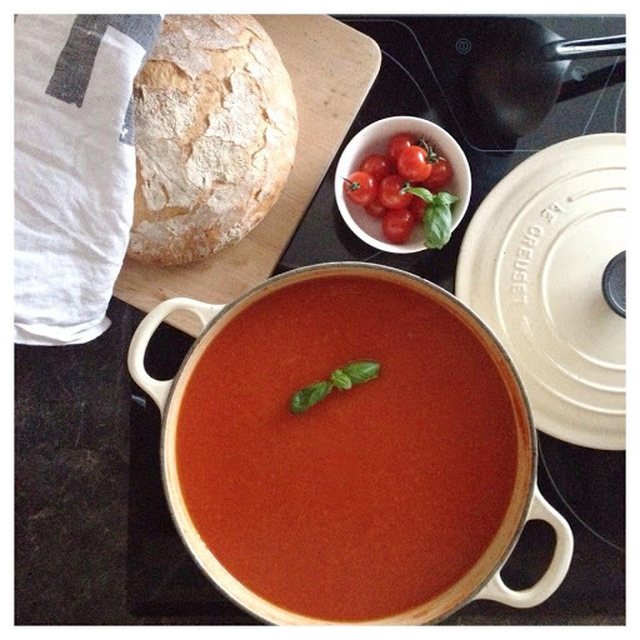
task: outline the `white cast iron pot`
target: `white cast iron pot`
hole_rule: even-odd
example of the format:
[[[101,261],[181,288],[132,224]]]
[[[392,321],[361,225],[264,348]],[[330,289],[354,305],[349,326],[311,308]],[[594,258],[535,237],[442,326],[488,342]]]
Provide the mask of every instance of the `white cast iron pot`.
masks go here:
[[[159,304],[142,320],[133,337],[130,347],[128,363],[133,380],[157,403],[162,415],[162,442],[161,453],[164,485],[170,509],[179,533],[197,563],[208,577],[237,604],[261,620],[280,625],[305,624],[327,624],[327,621],[314,619],[285,610],[252,592],[226,570],[202,541],[192,522],[182,496],[176,466],[176,432],[178,408],[191,370],[206,347],[215,337],[221,327],[255,300],[291,283],[322,274],[357,274],[400,281],[464,315],[482,333],[508,365],[514,387],[520,394],[529,417],[528,432],[520,436],[519,467],[528,470],[518,474],[511,504],[494,541],[480,560],[459,582],[435,599],[405,613],[369,622],[376,624],[421,624],[438,622],[472,600],[485,599],[520,608],[534,607],[549,598],[558,588],[566,576],[573,553],[573,536],[567,522],[541,495],[536,484],[537,451],[535,433],[530,417],[527,400],[519,378],[507,354],[492,333],[477,316],[455,297],[439,287],[413,275],[386,267],[361,263],[335,263],[302,268],[269,279],[230,304],[216,305],[185,298],[169,299]],[[202,331],[185,358],[179,371],[172,380],[156,380],[144,368],[144,357],[149,341],[160,324],[174,311],[187,311],[196,315],[202,325]],[[556,535],[556,546],[547,570],[537,583],[525,590],[513,590],[505,585],[500,572],[516,544],[526,521],[538,519],[550,524]]]

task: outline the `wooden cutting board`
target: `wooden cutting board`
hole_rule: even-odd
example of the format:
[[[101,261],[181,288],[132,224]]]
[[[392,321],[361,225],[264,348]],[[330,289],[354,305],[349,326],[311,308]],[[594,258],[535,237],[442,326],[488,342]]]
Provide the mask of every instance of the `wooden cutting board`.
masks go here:
[[[182,296],[213,303],[227,303],[269,277],[311,201],[379,71],[382,56],[377,43],[367,36],[330,17],[321,15],[256,15],[273,40],[291,77],[298,107],[299,131],[295,163],[284,191],[274,207],[257,227],[235,245],[226,248],[205,261],[185,266],[164,267],[147,265],[126,258],[114,289],[114,296],[146,312],[165,299]],[[191,315],[185,313],[169,315],[168,323],[193,336],[200,334],[201,327]]]

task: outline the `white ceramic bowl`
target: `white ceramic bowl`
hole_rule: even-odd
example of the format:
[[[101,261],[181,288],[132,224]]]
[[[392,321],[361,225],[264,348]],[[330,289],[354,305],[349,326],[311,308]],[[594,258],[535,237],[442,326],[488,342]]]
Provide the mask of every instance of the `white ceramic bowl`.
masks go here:
[[[405,132],[422,136],[433,144],[437,152],[447,158],[453,169],[452,181],[443,189],[459,197],[459,201],[452,205],[453,229],[457,227],[467,210],[471,192],[471,177],[469,165],[465,155],[458,143],[449,133],[437,124],[421,118],[409,116],[396,116],[380,120],[370,124],[354,136],[346,146],[338,162],[334,184],[335,195],[339,210],[348,227],[362,240],[374,248],[393,253],[413,253],[425,250],[423,228],[417,224],[408,242],[401,244],[394,244],[387,241],[383,235],[380,220],[368,215],[363,208],[348,201],[343,192],[344,178],[357,169],[362,160],[371,153],[384,153],[388,141],[395,134]]]

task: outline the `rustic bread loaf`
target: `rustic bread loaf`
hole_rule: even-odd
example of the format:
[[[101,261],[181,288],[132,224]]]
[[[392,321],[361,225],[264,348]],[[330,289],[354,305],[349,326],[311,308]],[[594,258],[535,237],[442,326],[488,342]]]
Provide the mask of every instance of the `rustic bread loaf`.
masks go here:
[[[273,43],[261,25],[253,17],[236,15],[167,15],[155,47],[134,83],[137,172],[133,222],[127,256],[146,262],[168,265],[183,264],[202,259],[241,239],[262,220],[281,194],[293,164],[298,133],[297,109],[290,78]]]

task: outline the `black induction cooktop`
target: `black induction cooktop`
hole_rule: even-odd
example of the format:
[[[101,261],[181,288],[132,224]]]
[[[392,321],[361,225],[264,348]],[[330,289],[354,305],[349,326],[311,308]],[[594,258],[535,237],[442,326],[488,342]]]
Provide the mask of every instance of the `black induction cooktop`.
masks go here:
[[[567,39],[595,37],[625,33],[625,16],[570,15],[536,16],[353,16],[341,15],[336,18],[377,40],[383,54],[380,73],[344,141],[374,120],[394,115],[412,115],[432,119],[446,128],[456,138],[469,158],[474,185],[468,214],[449,244],[442,251],[395,256],[374,250],[357,239],[343,223],[333,199],[334,160],[274,273],[310,264],[348,260],[369,261],[410,271],[454,292],[456,262],[465,227],[486,195],[508,172],[532,154],[562,140],[594,133],[625,131],[625,58],[615,57],[572,60],[554,106],[539,126],[522,137],[506,137],[476,106],[469,90],[469,72],[486,42],[485,35],[491,26],[515,28],[524,17]],[[542,494],[569,522],[575,537],[575,552],[567,578],[551,599],[533,609],[521,610],[486,601],[471,602],[443,624],[625,624],[626,541],[625,536],[626,452],[588,449],[539,433],[538,485]],[[130,506],[127,596],[132,614],[140,616],[159,616],[176,624],[195,620],[216,624],[260,624],[220,594],[194,563],[174,527],[163,492],[159,459],[160,417],[157,408],[143,392],[135,388],[131,416]],[[502,572],[507,585],[520,589],[536,581],[548,563],[554,539],[547,523],[536,521],[526,524],[520,542]],[[152,339],[161,344],[148,352],[163,355],[147,365],[152,376],[172,377],[193,339],[170,327],[163,325]]]

